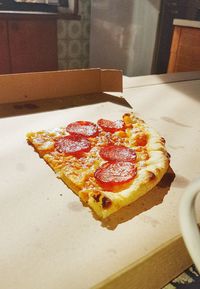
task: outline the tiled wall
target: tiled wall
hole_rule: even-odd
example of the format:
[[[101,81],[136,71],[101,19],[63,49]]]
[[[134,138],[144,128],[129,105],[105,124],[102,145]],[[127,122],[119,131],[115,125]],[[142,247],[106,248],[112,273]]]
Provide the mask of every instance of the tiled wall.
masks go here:
[[[58,20],[58,61],[59,69],[87,68],[89,65],[89,48],[90,26],[90,4],[91,0],[80,0],[79,9],[81,17],[81,20]]]

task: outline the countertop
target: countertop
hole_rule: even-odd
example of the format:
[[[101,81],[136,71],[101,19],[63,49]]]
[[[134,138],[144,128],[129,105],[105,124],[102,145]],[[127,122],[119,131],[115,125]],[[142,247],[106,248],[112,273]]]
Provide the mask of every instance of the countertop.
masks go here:
[[[173,21],[173,25],[186,27],[199,28],[200,28],[200,21],[196,21],[183,19],[174,19]]]

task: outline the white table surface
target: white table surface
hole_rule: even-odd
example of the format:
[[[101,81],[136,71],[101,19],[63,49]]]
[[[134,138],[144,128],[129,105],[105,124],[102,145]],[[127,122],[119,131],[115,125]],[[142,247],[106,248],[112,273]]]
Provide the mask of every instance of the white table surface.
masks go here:
[[[60,181],[46,164],[33,150],[26,142],[25,135],[27,131],[56,127],[77,119],[87,119],[94,121],[101,117],[115,119],[132,108],[109,100],[104,102],[85,106],[35,113],[33,112],[25,115],[4,117],[0,119],[1,138],[0,143],[0,167],[1,173],[0,210],[1,230],[0,253],[0,284],[3,289],[63,289],[67,288],[74,289],[89,288],[98,284],[109,277],[151,253],[180,234],[178,218],[178,209],[181,196],[186,186],[194,179],[200,176],[200,119],[199,115],[200,107],[200,80],[191,80],[190,75],[187,80],[170,83],[150,83],[148,77],[140,78],[140,85],[135,85],[136,79],[126,79],[128,84],[124,91],[124,96],[138,116],[145,120],[165,137],[168,150],[171,155],[171,168],[166,176],[160,184],[142,199],[103,222],[95,219],[88,207],[84,207],[76,196]],[[0,112],[10,111],[7,105],[3,105]]]

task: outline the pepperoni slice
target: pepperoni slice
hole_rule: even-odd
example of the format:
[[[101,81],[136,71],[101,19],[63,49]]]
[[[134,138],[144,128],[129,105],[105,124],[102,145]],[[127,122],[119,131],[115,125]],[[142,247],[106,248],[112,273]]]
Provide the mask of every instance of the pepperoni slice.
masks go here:
[[[77,121],[72,123],[71,123],[66,127],[66,131],[71,134],[84,136],[85,137],[93,137],[98,135],[98,129],[97,125],[91,122],[87,121]]]
[[[106,162],[98,169],[96,171],[94,175],[96,179],[100,186],[107,190],[111,190],[111,191],[118,186],[125,184],[132,180],[136,175],[136,168],[134,164],[130,162]]]
[[[126,127],[124,122],[120,120],[114,121],[107,120],[103,119],[99,119],[97,123],[104,131],[108,132],[113,133],[120,130],[125,130]]]
[[[108,145],[101,148],[99,153],[101,157],[105,160],[110,161],[123,161],[134,162],[136,158],[136,154],[134,150],[124,146],[110,145]]]
[[[136,137],[136,145],[139,146],[145,146],[147,144],[148,138],[147,140],[147,135],[143,134],[139,135]]]
[[[89,141],[87,139],[77,135],[68,135],[70,136],[61,137],[56,140],[54,145],[56,150],[60,153],[63,153],[67,155],[81,156],[84,152],[86,152],[90,151],[91,147],[91,145]]]

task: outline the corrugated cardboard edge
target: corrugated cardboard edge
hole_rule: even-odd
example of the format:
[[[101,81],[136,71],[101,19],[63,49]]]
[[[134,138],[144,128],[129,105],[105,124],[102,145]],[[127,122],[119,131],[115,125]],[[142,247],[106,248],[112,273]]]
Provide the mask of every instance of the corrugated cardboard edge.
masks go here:
[[[101,70],[101,92],[121,92],[123,91],[122,78],[122,71],[118,70],[113,70],[109,69],[111,70]]]
[[[157,289],[161,288],[190,266],[192,265],[192,261],[185,246],[184,242],[181,236],[177,236],[149,254],[143,258],[130,265],[126,268],[113,275],[91,289],[119,289],[123,288],[130,289]]]
[[[101,93],[105,91],[110,92],[122,92],[122,72],[118,70],[102,70],[97,68],[95,69],[65,70],[61,71],[42,72],[26,73],[4,75],[0,75],[0,103],[8,103],[17,102],[40,99],[45,99],[54,98],[77,95]]]

